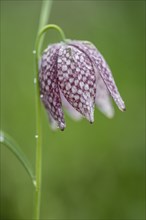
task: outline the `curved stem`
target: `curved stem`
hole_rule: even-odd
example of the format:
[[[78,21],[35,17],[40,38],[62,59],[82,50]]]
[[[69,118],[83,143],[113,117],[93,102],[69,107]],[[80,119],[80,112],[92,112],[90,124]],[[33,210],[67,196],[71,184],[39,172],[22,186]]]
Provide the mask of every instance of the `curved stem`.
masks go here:
[[[39,86],[38,75],[39,71],[38,67],[39,63],[39,57],[40,51],[42,44],[42,38],[41,38],[46,31],[50,29],[56,29],[60,33],[63,40],[64,41],[65,41],[65,37],[64,33],[60,27],[56,25],[52,24],[48,25],[46,25],[38,34],[36,41],[35,48],[35,60],[36,68],[34,81],[36,86],[35,85],[36,91],[36,128],[37,132],[36,136],[37,140],[36,159],[36,184],[35,203],[35,214],[34,218],[37,220],[39,219],[40,213],[40,209],[41,191],[41,172],[42,154],[42,149],[41,151],[42,146],[42,142],[41,123],[41,110],[40,95]]]
[[[64,43],[66,38],[64,33],[62,29],[57,25],[53,24],[51,24],[44,26],[44,27],[40,32],[38,35],[36,42],[35,49],[37,59],[39,60],[40,47],[40,43],[42,35],[50,29],[56,29],[60,34],[63,41],[64,41]]]

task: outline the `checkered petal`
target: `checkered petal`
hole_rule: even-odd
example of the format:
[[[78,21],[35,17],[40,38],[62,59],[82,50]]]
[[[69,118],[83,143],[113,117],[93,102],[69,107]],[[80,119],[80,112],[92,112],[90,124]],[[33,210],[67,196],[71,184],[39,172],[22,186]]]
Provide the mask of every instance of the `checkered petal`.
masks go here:
[[[84,53],[78,49],[72,46],[67,46],[69,45],[65,44],[60,48],[57,62],[58,70],[58,76],[59,86],[61,91],[66,99],[70,104],[73,108],[74,108],[85,117],[92,123],[94,120],[94,107],[96,91],[96,79],[93,67],[91,62],[85,53]]]
[[[119,93],[113,78],[111,71],[103,57],[93,44],[89,42],[83,41],[73,41],[67,40],[69,41],[58,43],[60,44],[54,44],[48,47],[44,52],[39,64],[39,74],[40,92],[40,96],[43,102],[48,113],[49,118],[52,128],[55,129],[58,127],[63,131],[65,127],[65,123],[64,116],[62,109],[62,104],[73,119],[79,120],[84,116],[92,123],[94,120],[94,105],[96,105],[107,117],[111,118],[114,114],[114,110],[111,103],[110,99],[110,95],[112,96],[117,105],[122,111],[125,110],[125,105]]]
[[[117,105],[121,111],[124,111],[126,109],[125,106],[124,102],[121,97],[116,85],[110,69],[105,60],[98,50],[97,50],[95,46],[89,42],[85,41],[70,41],[69,44],[73,46],[73,45],[85,53],[93,63],[96,68],[98,71],[106,86],[114,100]]]
[[[81,119],[82,119],[82,115],[77,111],[76,112],[75,108],[73,108],[71,104],[67,101],[62,92],[60,90],[60,92],[62,103],[63,106],[66,111],[71,118],[77,121]]]
[[[53,125],[55,120],[56,123],[62,131],[65,127],[64,115],[62,110],[62,106],[59,88],[58,84],[57,71],[57,61],[58,53],[60,46],[59,44],[55,44],[51,46],[50,46],[45,50],[40,63],[39,74],[40,90],[41,98],[49,115],[51,115],[49,117]]]
[[[99,72],[96,70],[95,69],[96,78],[97,76],[96,93],[96,97],[95,101],[96,105],[100,111],[104,114],[109,118],[112,118],[114,115],[114,109],[111,102],[110,97],[109,91],[107,89],[105,84],[100,76]]]
[[[51,129],[54,131],[56,131],[58,128],[57,120],[56,122],[49,112],[48,111],[48,115]]]

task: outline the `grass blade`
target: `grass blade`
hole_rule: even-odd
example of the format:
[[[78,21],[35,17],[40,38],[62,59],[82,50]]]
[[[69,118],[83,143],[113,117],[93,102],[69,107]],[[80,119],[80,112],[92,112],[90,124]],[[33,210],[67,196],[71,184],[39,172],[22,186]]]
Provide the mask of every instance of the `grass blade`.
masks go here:
[[[27,158],[21,149],[18,145],[13,139],[13,138],[9,136],[9,135],[2,131],[0,131],[0,143],[1,143],[8,147],[9,150],[16,156],[19,161],[23,166],[26,171],[31,179],[34,186],[36,185],[35,182],[36,182],[35,177],[33,173],[33,171],[29,162]]]

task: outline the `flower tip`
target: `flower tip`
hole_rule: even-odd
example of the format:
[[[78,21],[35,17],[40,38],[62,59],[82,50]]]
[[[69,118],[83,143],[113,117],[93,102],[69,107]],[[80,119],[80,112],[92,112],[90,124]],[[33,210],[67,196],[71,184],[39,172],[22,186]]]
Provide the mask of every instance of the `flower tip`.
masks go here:
[[[108,119],[113,119],[114,115],[114,114],[110,115],[106,115]]]
[[[115,101],[118,107],[122,112],[126,111],[126,109],[125,104],[121,97],[117,99],[115,99]]]
[[[106,118],[112,119],[114,117],[115,113],[114,109],[112,108],[108,110],[105,115],[108,117]]]
[[[125,112],[126,111],[126,107],[124,107],[121,111]]]
[[[66,126],[64,123],[60,122],[59,127],[61,131],[65,131],[64,130]]]
[[[94,111],[95,110],[91,109],[90,113],[86,115],[87,120],[91,123],[89,124],[93,124],[94,120]]]
[[[119,107],[119,109],[123,112],[127,111],[126,110],[125,104],[123,102],[122,106]]]

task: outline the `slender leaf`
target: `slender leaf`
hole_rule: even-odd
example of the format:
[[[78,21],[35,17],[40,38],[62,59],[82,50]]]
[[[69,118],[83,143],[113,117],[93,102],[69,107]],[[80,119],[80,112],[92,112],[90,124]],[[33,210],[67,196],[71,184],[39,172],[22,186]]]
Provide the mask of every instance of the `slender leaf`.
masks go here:
[[[34,186],[36,186],[36,182],[35,177],[33,173],[33,171],[29,162],[27,158],[21,149],[12,137],[9,136],[9,135],[2,131],[0,131],[0,143],[2,143],[6,146],[7,146],[10,151],[14,154],[23,166],[31,179]]]

